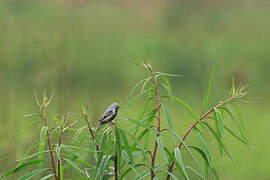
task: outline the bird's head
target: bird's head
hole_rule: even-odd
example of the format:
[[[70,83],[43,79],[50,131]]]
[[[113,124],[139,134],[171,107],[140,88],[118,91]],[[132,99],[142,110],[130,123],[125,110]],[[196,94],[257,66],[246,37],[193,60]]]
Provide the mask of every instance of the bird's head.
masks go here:
[[[113,103],[112,106],[113,108],[118,109],[120,108],[119,104],[117,103]]]

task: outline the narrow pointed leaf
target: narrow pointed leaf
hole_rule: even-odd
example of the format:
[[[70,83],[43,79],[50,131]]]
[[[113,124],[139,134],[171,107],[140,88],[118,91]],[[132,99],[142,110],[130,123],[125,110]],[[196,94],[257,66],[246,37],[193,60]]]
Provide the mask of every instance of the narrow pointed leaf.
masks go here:
[[[248,143],[245,139],[243,139],[237,135],[231,130],[226,126],[223,127],[235,138],[244,144],[252,148],[255,148],[253,146]]]
[[[205,177],[198,172],[198,171],[193,168],[189,166],[185,166],[185,168],[191,170],[193,173],[194,171],[194,175],[195,174],[199,177],[201,178],[199,179],[205,180]]]
[[[127,151],[128,156],[131,162],[130,162],[134,167],[134,163],[132,154],[132,150],[130,146],[124,130],[120,129],[121,137],[123,141],[124,146]]]
[[[175,156],[175,162],[177,166],[177,167],[180,172],[184,177],[186,180],[189,180],[190,179],[187,172],[186,171],[184,164],[182,160],[182,158],[181,153],[179,148],[175,148],[174,154]]]
[[[145,90],[143,91],[138,95],[131,99],[125,107],[124,107],[119,115],[121,116],[123,114],[137,101],[140,97],[149,91],[150,90]]]
[[[212,83],[213,79],[214,71],[215,73],[215,68],[213,68],[211,72],[208,84],[208,87],[206,95],[203,102],[203,107],[202,112],[204,112],[208,104],[209,97],[211,90]]]
[[[236,117],[235,116],[231,107],[232,106],[226,105],[228,106],[221,108],[224,110],[228,113],[231,118],[231,119],[237,128],[237,129],[239,132],[242,138],[247,142],[248,142],[248,141],[244,134],[243,126],[241,124],[240,120]]]
[[[158,145],[158,147],[160,151],[162,154],[162,156],[165,162],[167,163],[168,161],[168,157],[167,159],[166,152],[165,151],[163,142],[161,136],[157,136],[156,138]]]
[[[210,151],[208,146],[206,142],[202,136],[200,132],[194,130],[195,134],[196,133],[198,137],[198,139],[203,150],[206,156],[209,163],[209,165],[211,168],[212,169],[214,167],[213,162],[212,160]]]
[[[22,137],[27,130],[34,125],[41,122],[40,120],[35,120],[30,122],[19,132],[19,136],[17,137]]]
[[[229,158],[234,162],[236,162],[233,158],[231,154],[229,153],[221,139],[219,137],[213,129],[208,123],[204,122],[203,122],[208,128],[217,141],[219,146],[219,148],[221,152],[222,154],[224,149],[224,151]]]
[[[235,78],[236,77],[232,76],[232,84],[230,92],[230,94],[232,97],[235,93]]]
[[[172,90],[171,85],[167,77],[165,76],[160,76],[165,83],[166,84],[166,88],[168,92],[169,95],[172,95]]]
[[[47,151],[38,152],[30,155],[17,160],[18,161],[20,161],[32,158],[41,154],[47,153],[51,151],[49,150],[45,150]]]
[[[155,72],[159,75],[160,75],[172,77],[181,77],[183,75],[171,74],[160,72]]]
[[[171,98],[179,104],[184,106],[186,109],[192,116],[195,121],[199,123],[197,124],[200,124],[203,128],[203,126],[199,118],[197,117],[200,117],[196,115],[188,104],[184,101],[179,98],[178,98],[174,96],[170,96]]]
[[[215,176],[217,180],[219,180],[219,177],[213,165],[212,167],[211,167],[209,159],[207,156],[206,152],[198,147],[194,146],[189,146],[198,152],[202,157],[206,163],[206,173],[208,172],[208,168],[209,166],[211,170]]]
[[[191,158],[192,158],[195,163],[197,167],[201,169],[201,168],[196,158],[191,151],[189,147],[185,142],[185,141],[182,140],[177,134],[177,132],[176,134],[173,130],[172,132],[175,136],[183,145],[185,149],[188,153]]]
[[[163,109],[166,115],[170,131],[171,137],[172,137],[172,141],[175,145],[176,144],[174,135],[173,134],[171,131],[173,131],[173,125],[170,113],[168,107],[166,105],[162,104]]]
[[[48,170],[50,169],[48,168],[44,168],[46,169],[37,169],[27,173],[20,177],[18,180],[28,180],[34,177],[35,176],[36,176],[42,173],[43,172],[47,171]]]
[[[23,170],[30,168],[40,163],[40,162],[44,162],[47,161],[43,159],[39,159],[37,160],[32,160],[26,163],[22,164],[19,166],[4,174],[0,176],[0,178],[2,178],[6,176],[14,174],[22,171]]]
[[[224,138],[224,134],[225,136],[224,131],[224,125],[223,125],[221,112],[218,110],[220,109],[214,108],[214,112],[215,116],[216,119],[218,124],[217,123],[219,131],[221,138]]]
[[[84,173],[84,171],[79,168],[76,163],[75,163],[69,159],[65,158],[62,158],[68,163],[75,169],[81,173]]]
[[[54,174],[50,174],[45,176],[41,178],[39,179],[41,180],[46,180],[54,176]]]

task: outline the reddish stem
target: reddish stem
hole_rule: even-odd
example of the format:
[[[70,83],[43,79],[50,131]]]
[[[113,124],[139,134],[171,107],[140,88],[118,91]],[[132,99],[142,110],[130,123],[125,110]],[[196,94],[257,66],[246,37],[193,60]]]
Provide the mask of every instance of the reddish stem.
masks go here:
[[[233,99],[233,97],[230,98],[220,103],[205,113],[201,115],[199,120],[201,121],[205,118],[211,113],[215,110],[213,109],[217,109],[226,104],[232,101]],[[196,122],[192,124],[186,131],[182,139],[184,141],[189,134],[192,130],[198,123],[199,122]],[[169,172],[167,175],[166,180],[169,180],[170,179],[170,175],[169,173],[172,173],[174,164],[175,164],[175,161],[173,160],[170,165],[168,171]],[[178,146],[179,148],[180,150],[183,144],[181,141]]]
[[[149,67],[149,69],[152,75],[152,78],[155,89],[155,98],[157,109],[157,123],[158,121],[157,132],[156,137],[159,137],[160,135],[160,131],[161,127],[160,122],[160,107],[161,107],[159,95],[158,87],[155,75],[153,72],[151,67]],[[151,178],[153,180],[155,176],[154,167],[155,169],[155,163],[157,151],[158,146],[157,139],[155,142],[155,146],[153,151],[152,160]]]
[[[52,167],[55,175],[55,179],[57,180],[58,179],[56,173],[56,169],[54,157],[53,153],[53,149],[51,145],[50,138],[49,130],[46,131],[47,139],[48,147],[50,151],[50,155]],[[46,108],[43,104],[42,110],[44,125],[47,126],[47,115]]]

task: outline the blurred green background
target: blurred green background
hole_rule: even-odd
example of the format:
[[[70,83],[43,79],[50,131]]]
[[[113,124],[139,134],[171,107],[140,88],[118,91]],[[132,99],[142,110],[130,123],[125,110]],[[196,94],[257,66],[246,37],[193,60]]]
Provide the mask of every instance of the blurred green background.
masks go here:
[[[76,0],[65,1],[15,0],[0,0],[0,174],[15,166],[15,159],[19,158],[32,141],[39,131],[37,126],[21,136],[20,132],[31,119],[24,118],[24,114],[38,111],[33,94],[35,88],[40,93],[45,89],[50,90],[54,89],[56,93],[52,109],[57,112],[70,112],[73,118],[80,118],[80,107],[78,101],[78,96],[95,113],[94,117],[98,118],[106,106],[115,101],[124,106],[128,101],[127,96],[134,85],[145,76],[145,72],[138,66],[136,59],[145,60],[149,53],[155,70],[175,74],[183,74],[182,78],[172,78],[173,92],[193,106],[199,114],[211,69],[215,66],[216,70],[210,102],[214,105],[225,97],[230,87],[231,77],[234,73],[241,81],[250,83],[250,94],[248,99],[259,103],[251,105],[240,105],[241,112],[246,126],[246,134],[251,143],[257,147],[256,151],[247,148],[229,137],[225,140],[228,148],[238,162],[239,167],[232,162],[228,158],[220,157],[213,138],[209,138],[216,165],[221,178],[226,180],[253,179],[265,180],[270,179],[270,146],[269,142],[270,112],[269,78],[270,74],[270,3],[266,1],[237,0],[233,1],[119,1],[98,1]],[[177,131],[181,136],[190,123],[190,119],[185,118],[184,108],[171,106]],[[137,105],[129,116],[132,116],[141,105]]]

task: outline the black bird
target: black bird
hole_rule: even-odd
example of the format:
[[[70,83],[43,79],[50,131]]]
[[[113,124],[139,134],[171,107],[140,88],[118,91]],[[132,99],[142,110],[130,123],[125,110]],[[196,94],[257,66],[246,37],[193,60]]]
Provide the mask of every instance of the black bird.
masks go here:
[[[108,107],[104,113],[103,117],[99,120],[98,125],[98,126],[103,125],[109,122],[110,122],[116,117],[118,110],[121,107],[117,104],[119,103],[113,103],[112,105]]]

